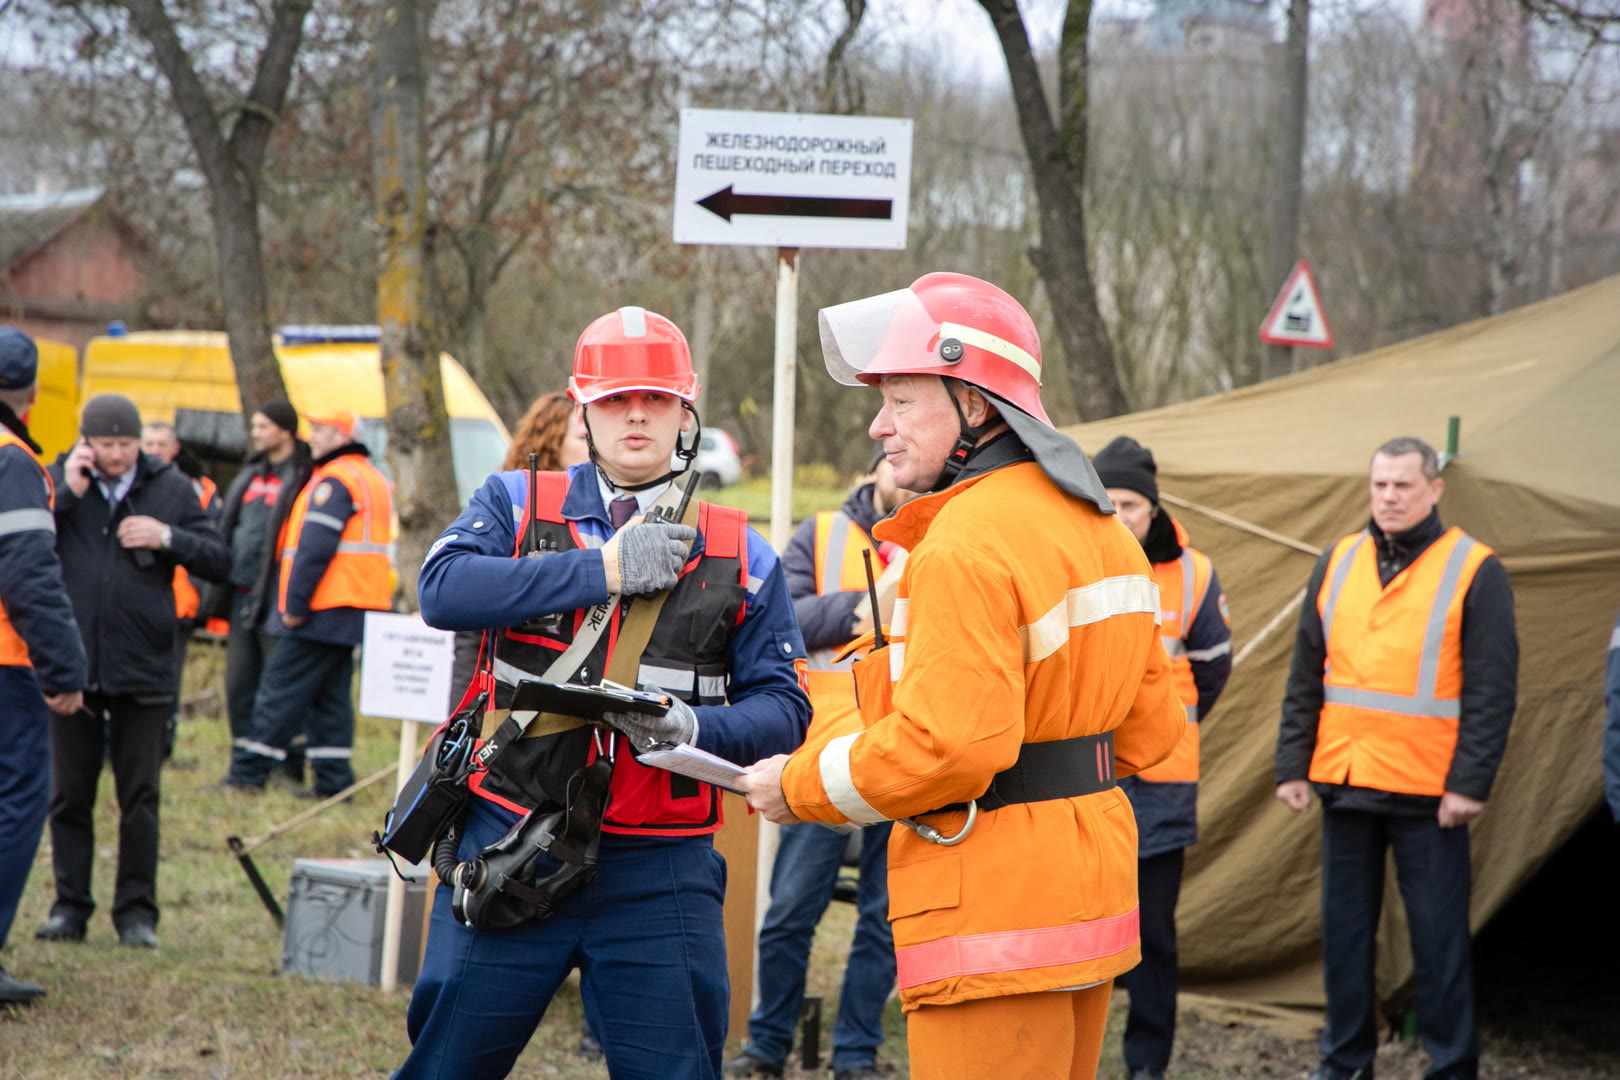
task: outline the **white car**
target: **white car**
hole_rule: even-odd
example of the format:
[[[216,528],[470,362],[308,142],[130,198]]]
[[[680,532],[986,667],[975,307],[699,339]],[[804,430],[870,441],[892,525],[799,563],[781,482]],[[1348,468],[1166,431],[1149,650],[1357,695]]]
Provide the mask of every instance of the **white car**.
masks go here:
[[[703,488],[711,494],[715,489],[733,485],[741,479],[743,472],[737,445],[732,437],[725,431],[717,428],[703,428],[697,446],[697,454],[691,466],[703,474]],[[673,463],[673,467],[680,468],[680,463],[677,458]]]

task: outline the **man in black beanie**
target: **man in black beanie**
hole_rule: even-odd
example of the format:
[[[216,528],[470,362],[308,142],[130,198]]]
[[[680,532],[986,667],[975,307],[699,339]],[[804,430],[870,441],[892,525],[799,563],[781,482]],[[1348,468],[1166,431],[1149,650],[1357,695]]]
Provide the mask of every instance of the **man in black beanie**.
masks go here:
[[[277,562],[270,553],[282,521],[312,472],[310,447],[297,437],[299,418],[291,403],[280,399],[263,405],[250,418],[249,433],[254,451],[228,489],[221,505],[221,533],[231,552],[229,582],[203,600],[203,615],[229,622],[226,675],[227,710],[233,748],[239,748],[249,736],[253,715],[253,706],[263,671],[277,640],[265,631],[265,619],[274,602],[272,583]],[[290,752],[284,770],[295,783],[302,783],[304,763],[301,746]]]
[[[1177,960],[1175,916],[1185,848],[1196,840],[1196,793],[1199,774],[1199,731],[1231,672],[1231,635],[1224,594],[1208,557],[1190,547],[1187,532],[1160,506],[1156,463],[1150,450],[1127,436],[1119,436],[1092,458],[1121,521],[1143,545],[1160,592],[1161,633],[1188,721],[1186,735],[1168,760],[1120,781],[1136,814],[1139,836],[1138,880],[1142,953],[1141,964],[1118,980],[1131,997],[1123,1041],[1125,1061],[1131,1080],[1161,1080],[1172,1051],[1176,1017]]]
[[[117,876],[111,914],[122,945],[156,946],[160,780],[165,728],[176,686],[174,570],[181,565],[194,577],[220,581],[229,569],[227,552],[187,477],[170,465],[140,453],[141,419],[133,401],[106,393],[92,399],[82,408],[80,441],[48,470],[55,492],[56,547],[89,667],[83,709],[52,718],[50,826],[56,897],[49,919],[36,931],[36,938],[81,941],[96,905],[91,893],[96,787],[105,757],[111,760],[120,814]]]

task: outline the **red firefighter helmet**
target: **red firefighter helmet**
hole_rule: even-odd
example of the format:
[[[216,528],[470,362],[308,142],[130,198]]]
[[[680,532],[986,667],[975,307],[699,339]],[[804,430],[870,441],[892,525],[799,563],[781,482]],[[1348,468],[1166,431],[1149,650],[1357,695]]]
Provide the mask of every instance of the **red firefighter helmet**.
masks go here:
[[[691,404],[699,390],[687,341],[678,327],[668,318],[640,307],[627,306],[598,318],[587,327],[578,340],[567,394],[575,401],[586,405],[612,394],[638,390],[671,394]]]
[[[963,274],[937,272],[919,278],[908,288],[822,309],[819,314],[820,334],[828,373],[845,385],[877,385],[885,374],[923,374],[954,378],[989,392],[1049,426],[1050,422],[1040,401],[1041,353],[1038,334],[1030,316],[1012,296],[991,283]]]

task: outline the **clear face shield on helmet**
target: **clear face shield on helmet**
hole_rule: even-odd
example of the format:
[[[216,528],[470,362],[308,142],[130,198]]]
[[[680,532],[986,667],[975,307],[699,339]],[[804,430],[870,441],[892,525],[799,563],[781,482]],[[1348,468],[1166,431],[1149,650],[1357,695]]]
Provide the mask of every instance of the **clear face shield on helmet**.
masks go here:
[[[931,315],[911,289],[902,289],[821,309],[818,318],[824,360],[828,373],[843,385],[876,385],[883,374],[900,372],[949,374],[953,360],[940,356],[941,324]],[[959,349],[954,360],[962,358]]]

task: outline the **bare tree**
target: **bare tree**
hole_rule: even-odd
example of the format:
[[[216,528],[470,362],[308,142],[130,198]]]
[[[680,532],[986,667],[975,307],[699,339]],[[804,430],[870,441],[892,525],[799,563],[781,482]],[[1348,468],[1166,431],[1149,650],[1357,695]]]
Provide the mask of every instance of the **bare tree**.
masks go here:
[[[456,514],[457,497],[438,349],[423,328],[424,242],[427,216],[422,45],[416,0],[390,0],[378,7],[375,18],[372,141],[378,224],[377,297],[381,360],[387,415],[388,443],[400,530],[398,546],[399,587],[410,609],[416,607],[416,577],[433,539]]]
[[[1040,241],[1028,254],[1039,270],[1054,309],[1062,313],[1055,326],[1061,343],[1076,409],[1087,420],[1128,412],[1129,404],[1117,372],[1112,346],[1100,313],[1089,265],[1083,191],[1087,151],[1087,48],[1092,0],[1071,0],[1066,9],[1059,52],[1059,111],[1062,127],[1055,126],[1023,19],[1015,0],[979,0],[994,24],[1006,62],[1039,209]]]
[[[166,78],[207,185],[211,201],[223,316],[245,414],[286,393],[272,348],[259,221],[259,203],[266,149],[288,95],[294,61],[312,0],[275,0],[268,11],[268,26],[251,85],[239,98],[220,104],[204,85],[196,62],[181,41],[163,0],[123,0],[123,4]]]

